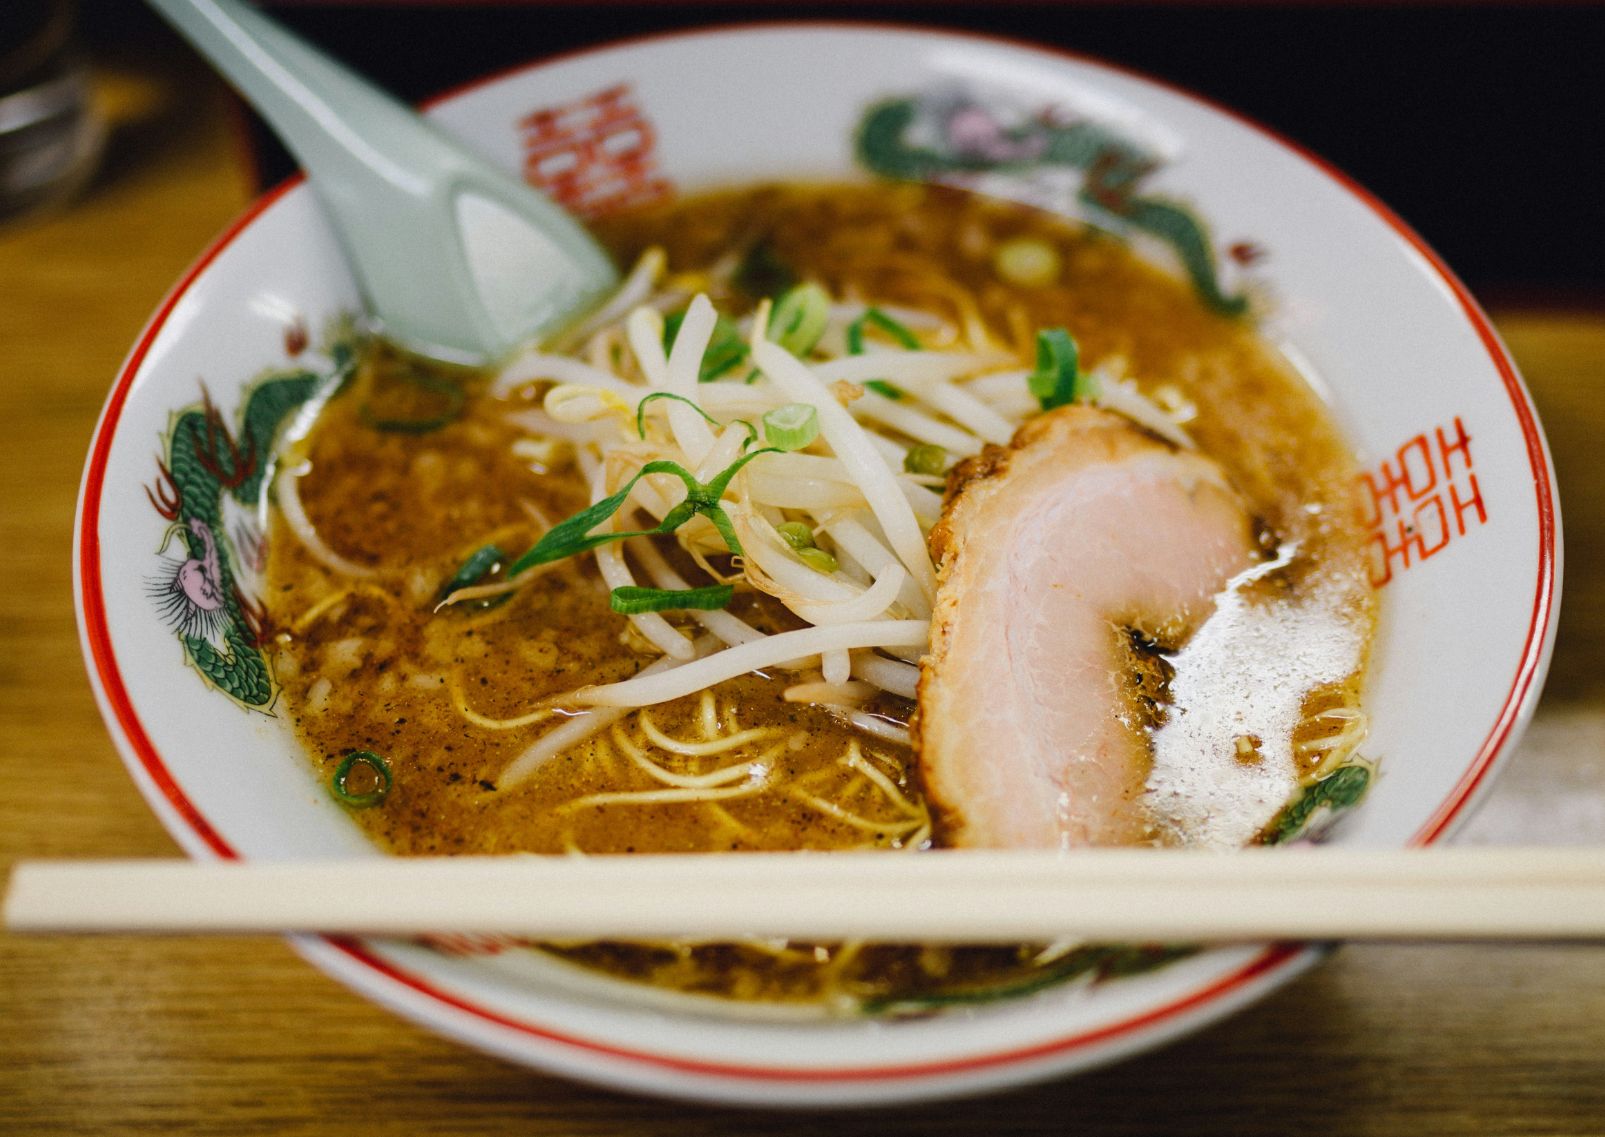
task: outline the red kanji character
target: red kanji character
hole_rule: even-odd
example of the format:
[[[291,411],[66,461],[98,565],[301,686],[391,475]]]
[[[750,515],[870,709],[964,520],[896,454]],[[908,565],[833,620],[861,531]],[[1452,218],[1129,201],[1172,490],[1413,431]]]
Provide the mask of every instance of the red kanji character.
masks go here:
[[[1468,472],[1472,469],[1472,460],[1469,449],[1470,438],[1461,419],[1457,414],[1453,421],[1455,437],[1452,442],[1446,438],[1443,427],[1436,428],[1436,437],[1446,477],[1453,477],[1453,457],[1458,454]]]
[[[1478,524],[1486,524],[1487,514],[1476,475],[1472,472],[1468,477],[1470,496],[1463,499],[1458,485],[1451,485],[1449,493],[1454,510],[1458,532],[1463,536],[1467,530],[1465,515],[1467,510],[1475,508]]]

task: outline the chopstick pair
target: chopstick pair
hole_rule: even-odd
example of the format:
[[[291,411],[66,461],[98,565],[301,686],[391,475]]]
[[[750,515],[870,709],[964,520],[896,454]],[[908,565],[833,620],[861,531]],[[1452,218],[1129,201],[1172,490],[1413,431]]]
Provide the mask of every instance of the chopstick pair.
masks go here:
[[[1070,854],[1000,851],[943,851],[905,856],[883,853],[641,855],[589,857],[368,858],[311,862],[86,861],[18,863],[4,907],[4,923],[14,932],[250,933],[307,932],[384,935],[475,933],[558,939],[628,939],[778,937],[805,940],[859,939],[943,943],[1004,943],[1073,937],[1088,941],[1228,942],[1273,939],[1493,940],[1605,940],[1605,848],[1447,848],[1375,851],[1334,848],[1284,848],[1213,853],[1148,849],[1080,850]]]

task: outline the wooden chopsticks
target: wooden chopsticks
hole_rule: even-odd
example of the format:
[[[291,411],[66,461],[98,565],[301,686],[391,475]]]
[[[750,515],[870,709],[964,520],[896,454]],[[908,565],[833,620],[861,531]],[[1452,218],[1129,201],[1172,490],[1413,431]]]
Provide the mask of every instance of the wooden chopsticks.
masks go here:
[[[1215,854],[1164,850],[1079,850],[1070,854],[976,851],[919,853],[735,854],[603,857],[373,858],[312,862],[85,861],[19,863],[12,873],[4,921],[15,932],[258,933],[297,931],[350,934],[497,933],[522,937],[628,939],[769,937],[972,943],[1058,939],[1208,942],[1274,939],[1605,939],[1605,848],[1446,848],[1399,850],[1281,848]]]

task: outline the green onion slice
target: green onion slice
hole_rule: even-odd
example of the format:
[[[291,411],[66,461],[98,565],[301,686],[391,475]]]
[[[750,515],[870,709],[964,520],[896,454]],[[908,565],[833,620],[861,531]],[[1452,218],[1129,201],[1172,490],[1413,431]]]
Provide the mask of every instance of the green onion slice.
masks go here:
[[[614,611],[627,615],[632,614],[678,610],[713,610],[725,608],[733,597],[733,585],[720,584],[703,587],[675,590],[636,586],[623,586],[613,589],[610,595],[610,605]]]
[[[330,785],[330,793],[341,804],[353,809],[365,809],[380,803],[386,797],[393,785],[393,778],[389,762],[383,757],[367,749],[348,751],[334,773]]]
[[[809,547],[796,550],[798,557],[811,568],[826,575],[836,572],[839,567],[838,561],[831,553],[816,547]]]
[[[814,547],[816,542],[813,531],[806,523],[797,521],[782,523],[776,526],[776,530],[782,538],[792,549],[797,550]]]
[[[888,336],[900,346],[908,350],[919,350],[921,345],[913,332],[904,325],[877,308],[870,307],[847,327],[847,340],[849,355],[864,354],[864,337],[867,329],[874,328]]]
[[[948,456],[946,450],[938,444],[923,443],[913,446],[905,455],[903,464],[905,472],[913,474],[933,476],[940,475],[946,471],[948,464]]]
[[[805,283],[792,288],[779,298],[772,311],[766,331],[766,337],[800,358],[815,347],[825,331],[829,318],[829,297],[817,284]]]
[[[762,419],[766,442],[783,451],[793,451],[802,449],[812,443],[820,433],[817,410],[813,405],[802,403],[788,403],[766,412]]]
[[[917,338],[907,327],[877,308],[871,307],[847,327],[847,341],[849,354],[854,355],[864,354],[864,341],[866,330],[870,328],[878,329],[902,347],[909,350],[919,350],[921,346]],[[862,385],[867,389],[895,401],[906,399],[906,393],[886,380],[872,379]]]
[[[470,555],[450,578],[443,585],[438,594],[441,600],[460,590],[482,582],[484,578],[493,573],[507,560],[506,555],[496,544],[487,544]],[[512,597],[511,592],[503,595],[483,598],[476,602],[479,608],[488,609],[509,601]]]
[[[646,396],[638,402],[637,415],[637,428],[639,437],[645,440],[645,416],[647,405],[655,399],[668,399],[683,403],[691,408],[716,429],[722,429],[725,424],[721,423],[693,400],[672,392],[658,391]],[[758,439],[758,432],[751,422],[744,419],[735,419],[732,424],[739,424],[747,430],[750,439],[742,446],[753,445]]]
[[[1037,367],[1028,379],[1029,390],[1037,398],[1042,409],[1049,410],[1078,401],[1088,401],[1097,395],[1096,378],[1079,370],[1079,352],[1076,342],[1065,328],[1039,330],[1037,338]]]
[[[746,464],[762,454],[781,452],[772,447],[763,447],[744,454],[704,484],[680,464],[664,459],[649,461],[618,491],[554,526],[509,568],[508,576],[513,577],[533,566],[558,560],[584,552],[603,544],[632,537],[668,534],[697,514],[708,517],[723,538],[730,552],[740,555],[742,550],[731,521],[719,503],[730,481]],[[590,531],[611,517],[621,508],[641,477],[657,473],[670,474],[681,480],[687,491],[686,497],[666,514],[658,526],[651,529],[594,534]]]

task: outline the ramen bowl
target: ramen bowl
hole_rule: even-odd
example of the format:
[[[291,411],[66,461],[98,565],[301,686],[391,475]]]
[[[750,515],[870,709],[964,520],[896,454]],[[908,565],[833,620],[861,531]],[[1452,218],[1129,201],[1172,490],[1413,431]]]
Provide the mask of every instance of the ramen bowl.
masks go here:
[[[1546,446],[1524,386],[1485,316],[1437,257],[1387,208],[1319,160],[1237,116],[1155,81],[1072,54],[971,36],[900,28],[824,24],[738,28],[648,39],[580,53],[490,78],[432,104],[434,121],[577,210],[594,214],[711,187],[787,179],[863,179],[887,175],[942,181],[1074,216],[1109,230],[1221,307],[1247,303],[1263,334],[1316,387],[1361,458],[1360,503],[1382,615],[1369,676],[1366,755],[1380,764],[1370,794],[1329,837],[1352,848],[1425,845],[1448,838],[1485,792],[1536,703],[1554,634],[1560,569],[1559,519]],[[77,602],[91,684],[133,779],[174,836],[194,858],[278,860],[379,855],[313,774],[283,713],[256,617],[263,539],[252,518],[276,430],[334,371],[325,332],[361,310],[361,299],[309,187],[295,180],[256,202],[199,260],[162,304],[119,373],[96,432],[83,481],[75,545]],[[1239,946],[1198,952],[1152,971],[913,1017],[786,1015],[709,1004],[586,973],[538,954],[468,937],[423,943],[300,936],[293,943],[310,962],[364,995],[444,1035],[523,1064],[616,1088],[691,1099],[776,1105],[887,1103],[978,1092],[1087,1069],[1177,1038],[1260,998],[1321,958],[1320,946]]]

